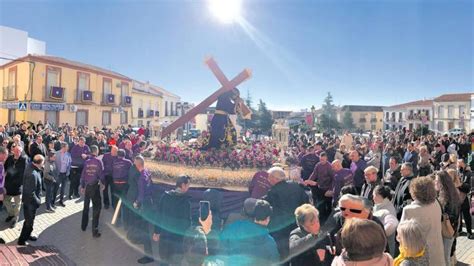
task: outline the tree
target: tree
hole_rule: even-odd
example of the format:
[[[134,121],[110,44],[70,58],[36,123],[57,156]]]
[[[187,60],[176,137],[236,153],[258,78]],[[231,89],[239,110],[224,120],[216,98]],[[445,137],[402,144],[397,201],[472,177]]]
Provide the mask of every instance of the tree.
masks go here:
[[[271,131],[273,123],[274,123],[271,112],[267,109],[265,102],[264,101],[260,99],[258,106],[256,128],[260,133],[265,134],[269,134]]]
[[[320,124],[323,129],[328,130],[336,129],[340,127],[338,120],[337,122],[336,110],[334,105],[332,96],[330,92],[329,92],[324,100],[324,104],[322,106],[322,113],[320,117]]]
[[[342,127],[345,129],[350,130],[355,128],[355,127],[352,115],[348,108],[346,110],[343,116]]]

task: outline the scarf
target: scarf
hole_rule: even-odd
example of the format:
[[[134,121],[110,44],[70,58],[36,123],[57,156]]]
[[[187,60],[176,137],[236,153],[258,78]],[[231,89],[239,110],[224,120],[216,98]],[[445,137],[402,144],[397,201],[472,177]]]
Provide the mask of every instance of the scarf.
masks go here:
[[[394,266],[399,266],[405,259],[412,258],[416,258],[423,257],[425,254],[425,249],[423,249],[418,253],[416,254],[412,257],[408,257],[406,254],[405,248],[401,247],[400,248],[400,254],[394,261]]]

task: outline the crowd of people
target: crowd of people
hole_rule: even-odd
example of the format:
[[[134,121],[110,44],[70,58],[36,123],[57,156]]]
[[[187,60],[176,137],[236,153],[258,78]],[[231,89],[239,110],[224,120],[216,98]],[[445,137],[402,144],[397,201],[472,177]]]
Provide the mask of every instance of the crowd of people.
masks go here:
[[[192,215],[190,189],[193,177],[183,176],[177,177],[174,189],[159,193],[153,187],[143,154],[151,147],[144,129],[136,133],[129,128],[116,129],[82,128],[74,129],[66,125],[54,131],[41,125],[18,124],[16,131],[0,126],[0,172],[3,204],[8,214],[7,222],[14,228],[22,205],[25,219],[18,245],[24,245],[37,239],[32,233],[36,211],[41,205],[40,195],[45,194],[45,207],[48,212],[67,207],[67,199],[84,196],[84,208],[80,227],[84,231],[88,228],[90,202],[92,201],[92,236],[100,237],[99,222],[102,206],[122,209],[115,225],[123,226],[130,242],[144,245],[144,255],[137,263],[147,264],[159,258],[161,265],[452,265],[456,248],[456,239],[465,227],[467,237],[473,240],[471,198],[473,182],[471,169],[474,165],[470,147],[472,135],[444,136],[427,135],[420,136],[408,131],[382,133],[376,132],[367,137],[355,137],[348,132],[341,135],[327,135],[317,138],[312,134],[292,134],[288,150],[280,150],[270,142],[241,143],[232,151],[201,151],[191,145],[184,146],[159,143],[154,156],[158,160],[195,166],[207,164],[222,167],[254,167],[268,170],[259,170],[250,182],[248,198],[244,201],[241,212],[225,215],[222,210],[223,192],[217,189],[208,189],[202,194],[210,206],[208,216]],[[153,256],[152,240],[158,242],[159,256]],[[286,161],[281,163],[281,151],[285,154]],[[259,157],[265,162],[258,165]]]

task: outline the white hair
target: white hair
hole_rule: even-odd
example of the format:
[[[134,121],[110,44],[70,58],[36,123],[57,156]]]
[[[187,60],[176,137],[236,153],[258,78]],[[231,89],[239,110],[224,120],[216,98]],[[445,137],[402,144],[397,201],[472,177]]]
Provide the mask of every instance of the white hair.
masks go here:
[[[268,170],[269,178],[270,176],[272,177],[279,180],[285,180],[286,178],[286,176],[284,170],[280,167],[273,167]]]

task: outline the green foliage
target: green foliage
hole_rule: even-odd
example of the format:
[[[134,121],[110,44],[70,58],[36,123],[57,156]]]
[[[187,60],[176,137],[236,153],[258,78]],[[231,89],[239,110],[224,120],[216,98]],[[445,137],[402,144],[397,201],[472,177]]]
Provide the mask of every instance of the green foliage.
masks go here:
[[[342,121],[342,127],[345,129],[350,130],[355,128],[355,126],[351,112],[348,110],[347,109],[344,113]]]
[[[322,106],[322,113],[319,120],[320,120],[320,125],[322,129],[327,130],[337,129],[340,128],[339,122],[337,120],[336,109],[334,104],[333,103],[333,98],[330,92],[329,91],[326,97]]]

